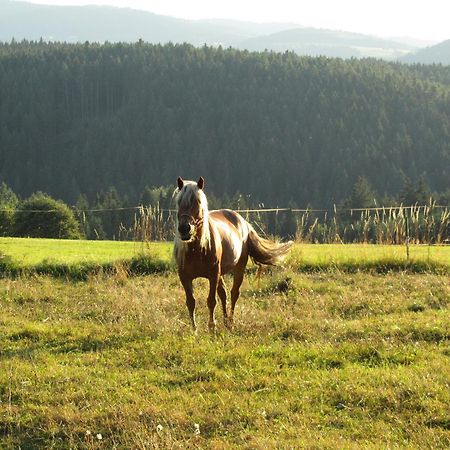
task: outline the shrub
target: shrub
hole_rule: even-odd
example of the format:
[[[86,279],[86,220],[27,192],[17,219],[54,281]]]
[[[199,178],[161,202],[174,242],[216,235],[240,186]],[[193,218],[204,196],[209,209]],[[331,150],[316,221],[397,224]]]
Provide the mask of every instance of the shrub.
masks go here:
[[[15,215],[15,235],[21,237],[55,238],[70,239],[81,239],[80,227],[75,217],[73,211],[62,201],[56,200],[41,192],[37,192],[20,204]]]

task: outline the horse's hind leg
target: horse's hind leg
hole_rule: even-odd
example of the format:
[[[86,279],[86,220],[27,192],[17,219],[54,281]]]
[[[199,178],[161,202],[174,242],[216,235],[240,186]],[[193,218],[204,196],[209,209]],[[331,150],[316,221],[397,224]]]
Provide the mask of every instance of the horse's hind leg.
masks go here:
[[[210,315],[209,320],[208,326],[211,333],[215,333],[215,328],[214,311],[216,304],[216,293],[218,289],[220,277],[218,269],[216,273],[215,271],[209,278],[209,282],[210,286],[209,293],[207,300]]]
[[[234,312],[235,306],[237,301],[240,294],[240,288],[243,281],[244,276],[245,266],[240,265],[235,268],[233,281],[233,285],[231,291],[231,308],[229,318],[229,323],[231,326],[233,322]]]
[[[225,326],[228,326],[228,320],[226,302],[226,289],[224,281],[222,275],[219,280],[219,282],[217,290],[220,300],[221,298],[222,307],[224,322]]]
[[[184,288],[186,296],[186,304],[188,309],[192,327],[195,333],[196,330],[195,313],[195,299],[193,295],[193,289],[192,280],[181,277],[180,278],[181,282]]]

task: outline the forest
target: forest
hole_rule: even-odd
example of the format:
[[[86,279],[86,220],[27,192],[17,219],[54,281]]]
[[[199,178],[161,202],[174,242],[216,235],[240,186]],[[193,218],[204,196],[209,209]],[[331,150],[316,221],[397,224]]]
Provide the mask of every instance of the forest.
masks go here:
[[[448,198],[450,174],[450,67],[438,65],[409,65],[372,59],[346,60],[321,57],[299,57],[293,53],[253,52],[208,47],[196,48],[190,45],[151,45],[140,41],[133,44],[77,44],[14,41],[0,45],[0,179],[22,199],[40,190],[71,205],[81,201],[91,205],[99,203],[99,193],[115,192],[129,206],[138,205],[146,188],[172,185],[178,175],[191,180],[203,175],[207,181],[208,195],[217,198],[241,196],[251,205],[329,208],[348,199],[359,177],[366,179],[376,197],[385,203],[395,199],[407,183],[423,183],[438,196]]]

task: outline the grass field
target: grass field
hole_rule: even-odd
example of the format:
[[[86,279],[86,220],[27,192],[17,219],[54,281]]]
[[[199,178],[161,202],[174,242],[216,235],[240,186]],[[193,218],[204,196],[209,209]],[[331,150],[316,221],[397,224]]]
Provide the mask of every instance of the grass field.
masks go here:
[[[172,267],[172,243],[154,243],[103,241],[79,241],[42,239],[0,238],[0,273],[4,257],[3,269],[6,273],[8,268],[14,272],[19,272],[23,269],[40,273],[69,275],[80,273],[84,276],[94,269],[103,268],[107,269],[121,263],[126,265],[131,259],[138,262],[135,266],[137,274],[151,272],[152,263],[158,273],[162,269]],[[352,245],[325,245],[297,244],[285,263],[302,271],[320,271],[330,269],[336,269],[345,271],[370,270],[385,272],[392,270],[398,271],[407,270],[414,272],[441,271],[448,272],[450,268],[450,246],[410,246],[408,260],[405,246],[373,245],[356,244]],[[143,259],[146,264],[141,265]]]
[[[69,264],[90,263],[108,263],[131,258],[142,253],[148,253],[155,257],[159,257],[170,260],[171,250],[171,243],[148,243],[124,241],[96,241],[74,240],[44,239],[9,238],[0,238],[0,254],[9,256],[21,266],[28,267],[46,262]]]
[[[391,448],[444,449],[450,447],[450,285],[448,273],[429,273],[357,271],[353,273],[338,270],[343,258],[357,266],[371,257],[378,261],[394,257],[389,248],[345,246],[298,246],[286,268],[266,271],[258,282],[252,270],[246,277],[237,307],[235,328],[230,332],[221,323],[220,307],[216,312],[219,332],[214,336],[207,334],[206,284],[200,279],[197,284],[199,334],[194,336],[190,329],[181,286],[173,270],[147,276],[131,276],[123,269],[111,274],[93,273],[84,282],[34,274],[0,278],[0,448],[84,448],[89,449],[124,448],[242,448],[255,449],[278,448]],[[30,265],[41,263],[49,254],[33,255],[33,249],[23,252],[19,240],[12,250],[1,239],[0,252]],[[134,256],[134,246],[110,243],[101,248],[103,261],[122,260]],[[303,273],[297,266],[299,257],[315,262],[332,261],[327,270]],[[73,259],[88,257],[96,263],[95,250],[82,250]],[[159,258],[169,258],[170,246],[154,247]],[[435,256],[444,266],[447,249]],[[46,245],[59,247],[60,240]],[[49,249],[53,259],[59,253]]]

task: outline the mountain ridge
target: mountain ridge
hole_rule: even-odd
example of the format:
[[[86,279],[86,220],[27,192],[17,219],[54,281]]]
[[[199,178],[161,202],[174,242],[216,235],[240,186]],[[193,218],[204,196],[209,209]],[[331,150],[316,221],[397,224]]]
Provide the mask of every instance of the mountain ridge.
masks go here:
[[[387,39],[361,34],[307,27],[293,23],[255,23],[244,21],[222,19],[190,20],[160,15],[136,9],[94,5],[86,6],[65,6],[43,5],[7,0],[0,0],[0,41],[8,42],[14,39],[78,42],[134,42],[142,40],[152,43],[190,43],[197,46],[206,44],[210,45],[252,50],[295,51],[299,54],[349,58],[354,57],[374,57],[394,60],[403,56],[409,51],[416,50],[415,46]],[[359,36],[362,43],[371,41],[378,42],[378,46],[349,44],[348,36]],[[278,38],[283,35],[288,37],[297,34],[296,41],[276,42]]]
[[[445,65],[450,65],[450,39],[428,47],[418,50],[411,54],[407,55],[401,59],[402,62],[411,63],[428,64],[432,64],[439,63]]]
[[[269,35],[251,38],[240,44],[240,48],[259,51],[267,49],[277,51],[291,50],[297,53],[312,56],[340,56],[339,52],[346,47],[348,52],[351,56],[373,56],[384,57],[387,59],[394,59],[399,56],[414,49],[415,47],[385,39],[363,34],[325,29],[309,28],[310,27],[285,30]]]

